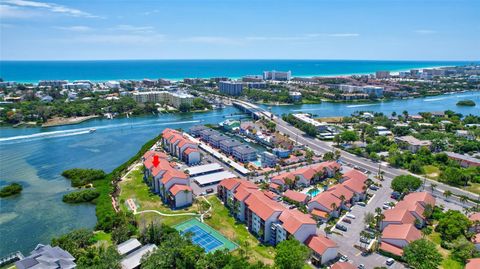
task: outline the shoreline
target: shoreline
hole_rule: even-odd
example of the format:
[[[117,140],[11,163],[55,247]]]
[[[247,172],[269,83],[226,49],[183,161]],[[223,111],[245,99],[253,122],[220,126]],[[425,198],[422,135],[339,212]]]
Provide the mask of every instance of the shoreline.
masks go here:
[[[59,117],[55,117],[51,119],[47,120],[48,121],[40,126],[42,128],[54,127],[58,126],[71,125],[77,124],[96,118],[101,117],[98,115],[90,115],[92,116],[75,117],[65,118]]]
[[[293,74],[292,77],[305,78],[311,78],[318,77],[322,78],[335,77],[347,77],[357,75],[366,75],[375,74],[375,70],[371,72],[356,72],[348,73],[326,74],[301,74],[297,75]],[[230,79],[239,79],[249,74],[245,74],[241,76],[226,76],[222,75],[200,76],[171,77],[159,77],[159,78],[176,82],[182,81],[186,78],[190,78],[207,79],[215,77],[226,77]],[[56,80],[65,80],[71,81],[80,80],[88,80],[94,83],[101,83],[106,82],[112,80],[116,81],[123,80],[128,80],[139,81],[145,79],[145,77],[137,78],[115,78],[110,78],[95,79],[81,78],[68,78],[62,79],[62,78]],[[453,67],[458,65],[427,65],[423,66],[387,70],[393,75],[397,75],[401,72],[408,71],[412,69],[423,69],[438,68]],[[37,84],[41,80],[55,80],[57,79],[40,79],[38,80],[27,80],[23,81],[19,80],[12,80],[18,83],[29,84]],[[260,73],[263,71],[259,71]]]

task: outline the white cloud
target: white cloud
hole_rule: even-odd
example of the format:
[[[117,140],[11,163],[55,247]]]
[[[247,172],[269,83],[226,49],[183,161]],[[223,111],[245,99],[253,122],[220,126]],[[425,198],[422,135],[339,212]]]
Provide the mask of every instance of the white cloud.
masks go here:
[[[143,26],[123,25],[118,25],[110,29],[112,30],[119,31],[123,31],[128,32],[142,34],[150,34],[155,33],[155,28],[151,26]]]
[[[3,2],[11,7],[18,7],[36,9],[44,9],[54,13],[58,13],[76,17],[89,17],[87,18],[99,17],[86,12],[82,11],[78,9],[72,8],[66,6],[60,5],[53,3],[41,2],[25,0],[4,0]]]
[[[84,43],[103,44],[150,44],[161,43],[165,41],[165,36],[158,34],[149,35],[129,34],[95,34],[93,35],[87,35],[77,36],[68,41]]]
[[[57,27],[53,27],[60,30],[63,30],[73,32],[87,32],[92,30],[93,29],[87,26],[59,26]]]
[[[433,30],[422,29],[414,31],[415,33],[420,34],[426,35],[430,34],[434,34],[437,33],[437,32]]]
[[[30,11],[25,10],[15,6],[5,5],[0,5],[0,17],[5,19],[8,18],[27,18],[32,16],[36,14],[35,13]]]
[[[235,39],[226,37],[212,36],[195,36],[193,37],[189,37],[180,39],[179,41],[184,42],[198,43],[211,44],[215,44],[220,45],[218,44],[227,45],[237,45],[242,43],[239,39]]]

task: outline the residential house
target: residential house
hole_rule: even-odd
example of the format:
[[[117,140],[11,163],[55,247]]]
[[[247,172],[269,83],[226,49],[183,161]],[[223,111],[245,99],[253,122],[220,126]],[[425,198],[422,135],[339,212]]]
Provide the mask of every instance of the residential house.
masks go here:
[[[258,236],[262,242],[269,242],[272,234],[271,225],[277,221],[280,215],[286,208],[274,201],[273,201],[260,192],[254,192],[245,200],[246,210],[246,216],[245,220],[248,228],[251,232]]]
[[[241,142],[235,139],[228,139],[220,141],[220,149],[225,153],[231,155],[233,154],[233,148],[243,145]]]
[[[306,194],[291,190],[287,190],[283,193],[283,197],[288,199],[285,201],[288,201],[289,200],[302,205],[306,205],[308,201],[309,197],[307,194]]]
[[[475,140],[476,138],[476,137],[473,132],[471,132],[467,130],[456,130],[455,136],[456,135],[457,137],[466,138],[468,140]]]
[[[169,128],[166,128],[162,133],[162,144],[165,150],[166,150],[171,154],[184,161],[189,165],[199,164],[200,160],[200,154],[197,143],[189,139],[180,132]],[[190,148],[192,150],[185,151]]]
[[[317,195],[310,200],[308,204],[308,209],[311,214],[316,217],[323,221],[327,221],[331,217],[338,217],[340,211],[343,205],[341,200],[330,192],[326,191]]]
[[[278,161],[278,157],[275,155],[267,151],[263,151],[265,152],[261,153],[261,161],[262,167],[275,167]]]
[[[209,129],[209,128],[203,125],[196,125],[189,128],[189,130],[190,134],[195,137],[199,137],[200,136],[200,132],[204,130]]]
[[[274,245],[289,238],[290,236],[303,243],[312,235],[316,235],[316,221],[309,215],[301,212],[296,209],[288,210],[284,208],[284,211],[280,215],[277,223],[275,223],[271,226],[272,234],[270,238],[270,244]]]
[[[14,263],[17,269],[31,269],[43,268],[60,269],[71,269],[76,268],[75,259],[70,253],[57,246],[53,247],[49,245],[38,244],[35,248],[30,255]]]
[[[209,140],[210,145],[216,148],[220,148],[220,145],[221,141],[230,139],[231,138],[223,134],[219,133],[220,134],[216,134],[209,136],[208,142]]]
[[[171,196],[171,199],[173,207],[178,209],[179,208],[183,208],[191,205],[193,200],[191,187],[186,185],[174,184],[169,190],[169,196]]]
[[[430,148],[432,143],[430,141],[426,140],[420,140],[412,136],[404,136],[400,137],[395,137],[395,141],[399,144],[399,146],[412,152],[412,153],[416,153],[419,149],[423,147]]]

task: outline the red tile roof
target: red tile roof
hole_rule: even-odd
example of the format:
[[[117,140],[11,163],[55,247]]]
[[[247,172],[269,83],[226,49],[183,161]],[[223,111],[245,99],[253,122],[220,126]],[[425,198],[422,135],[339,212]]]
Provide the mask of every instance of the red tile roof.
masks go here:
[[[409,201],[402,200],[395,205],[395,209],[403,209],[407,210],[413,214],[414,211],[418,217],[424,219],[423,215],[424,211],[425,211],[423,206],[420,203],[412,201],[409,202]]]
[[[307,202],[306,201],[308,197],[306,194],[290,190],[286,190],[283,195],[291,200],[301,203]]]
[[[325,219],[328,218],[329,214],[330,213],[321,210],[315,209],[314,208],[311,212],[311,214],[318,217],[325,218]]]
[[[421,232],[412,224],[390,224],[383,230],[382,235],[382,239],[390,239],[405,240],[409,243],[413,241],[421,238]]]
[[[331,205],[334,204],[336,205],[336,208],[340,207],[341,201],[338,197],[335,196],[331,193],[327,191],[328,192],[323,192],[314,197],[309,203],[316,202],[328,209],[330,211],[334,210],[333,209]]]
[[[352,180],[348,180],[344,182],[341,184],[350,190],[358,194],[366,192],[365,191],[365,183],[367,179],[365,178],[360,178],[361,177]]]
[[[344,201],[350,201],[354,195],[354,191],[353,193],[351,190],[340,184],[337,184],[327,191],[328,192],[329,192],[333,195],[341,200],[342,195],[344,197]]]
[[[334,248],[338,247],[336,243],[333,241],[323,236],[313,235],[312,234],[305,242],[306,245],[311,249],[317,253],[321,255],[328,249],[330,248]]]
[[[294,176],[295,179],[295,176],[302,176],[306,179],[309,180],[313,179],[316,173],[316,171],[310,167],[305,167],[298,169],[292,172],[292,173]]]
[[[346,262],[337,262],[331,266],[331,269],[356,269],[356,268],[353,264]]]
[[[415,222],[415,218],[408,210],[394,207],[396,208],[386,210],[384,213],[384,217],[386,217],[382,220],[385,222],[398,222],[404,224],[412,224]]]
[[[322,162],[318,164],[312,165],[311,167],[317,172],[322,172],[323,170],[323,168],[328,168],[332,170],[339,170],[341,167],[342,166],[338,163],[334,161],[330,161],[326,162]]]
[[[163,184],[165,184],[169,182],[171,180],[175,178],[186,179],[188,179],[188,175],[183,172],[174,169],[170,169],[172,170],[167,171],[163,176],[161,180]]]
[[[274,183],[270,183],[269,186],[270,188],[277,189],[278,190],[281,186],[278,184]]]
[[[281,212],[287,209],[278,203],[270,199],[260,192],[254,192],[245,200],[245,204],[249,207],[249,209],[253,212],[263,220],[266,220],[276,212]]]
[[[408,194],[404,197],[403,201],[406,201],[410,203],[419,202],[423,205],[429,204],[433,206],[435,206],[436,199],[429,193],[427,192],[414,192]]]
[[[469,259],[466,264],[465,269],[476,269],[480,268],[480,258],[475,258],[473,259]]]
[[[231,191],[235,189],[240,183],[241,179],[237,178],[229,178],[222,180],[219,184],[219,186],[221,186]]]
[[[185,185],[175,184],[168,190],[175,196],[180,192],[183,191],[187,191],[192,192],[192,191],[191,187]]]
[[[475,213],[469,216],[469,220],[473,222],[478,221],[480,221],[480,212],[476,212],[478,213]]]
[[[390,253],[391,253],[398,256],[402,256],[403,254],[403,249],[393,245],[386,242],[381,242],[379,248],[384,251]]]
[[[303,213],[295,209],[293,210],[287,210],[283,211],[279,217],[279,219],[282,223],[283,228],[289,233],[292,234],[296,233],[298,229],[300,229],[302,225],[315,225],[316,227],[316,222],[312,219],[310,215],[306,214]]]
[[[275,200],[279,198],[279,195],[271,191],[264,190],[262,191],[264,195],[273,200]]]
[[[346,172],[343,176],[344,179],[347,180],[357,180],[365,182],[368,177],[368,176],[361,172],[355,169],[351,169],[350,171]]]
[[[256,191],[257,190],[246,188],[241,186],[237,188],[235,193],[233,197],[239,201],[245,202],[244,201],[251,193]]]
[[[184,154],[189,155],[189,154],[194,152],[198,152],[198,149],[192,148],[187,148],[184,152]]]

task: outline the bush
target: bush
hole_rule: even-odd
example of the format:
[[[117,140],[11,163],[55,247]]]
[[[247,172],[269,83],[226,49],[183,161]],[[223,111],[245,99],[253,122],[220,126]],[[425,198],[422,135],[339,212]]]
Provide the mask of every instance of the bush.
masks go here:
[[[4,187],[0,190],[0,197],[6,197],[14,195],[21,193],[21,192],[23,189],[22,185],[21,185],[17,183],[13,183],[9,185]]]
[[[408,175],[402,175],[394,178],[391,183],[391,188],[395,191],[396,191],[400,193],[413,191],[417,189],[422,185],[422,181],[418,178],[414,176]]]
[[[71,180],[71,185],[74,187],[78,187],[86,185],[93,182],[93,181],[98,180],[105,178],[106,175],[104,171],[100,170],[92,169],[88,169],[75,168],[63,171],[62,175],[66,178]]]
[[[90,202],[97,198],[100,194],[99,190],[93,189],[87,189],[83,190],[69,193],[64,195],[62,199],[63,202],[70,203],[75,203]]]
[[[456,103],[458,104],[455,105],[460,106],[476,106],[476,103],[472,100],[462,100]]]

